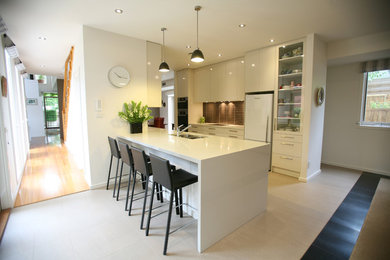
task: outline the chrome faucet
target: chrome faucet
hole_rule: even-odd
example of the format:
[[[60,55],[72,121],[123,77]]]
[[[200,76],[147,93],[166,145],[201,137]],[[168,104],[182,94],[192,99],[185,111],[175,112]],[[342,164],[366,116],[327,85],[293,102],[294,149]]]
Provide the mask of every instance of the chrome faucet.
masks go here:
[[[192,127],[192,125],[188,125],[188,126],[181,130],[179,129],[185,125],[181,125],[177,127],[177,136],[179,137],[181,133],[185,131],[191,127]]]

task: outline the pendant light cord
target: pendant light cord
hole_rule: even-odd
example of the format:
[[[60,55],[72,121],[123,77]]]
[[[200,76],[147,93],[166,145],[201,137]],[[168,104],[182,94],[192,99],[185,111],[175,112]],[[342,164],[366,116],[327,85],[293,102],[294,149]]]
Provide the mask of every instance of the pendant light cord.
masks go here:
[[[163,30],[163,61],[165,61],[165,30]]]
[[[198,14],[199,10],[197,10],[197,49],[199,49],[198,44],[198,26],[199,28],[198,21]]]

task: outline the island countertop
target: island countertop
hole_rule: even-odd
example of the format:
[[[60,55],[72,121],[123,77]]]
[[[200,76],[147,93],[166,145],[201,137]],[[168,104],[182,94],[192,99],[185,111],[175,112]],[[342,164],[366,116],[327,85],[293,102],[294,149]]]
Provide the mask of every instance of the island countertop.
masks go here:
[[[157,128],[149,128],[141,134],[128,134],[124,136],[120,136],[119,138],[160,151],[169,153],[178,157],[197,163],[203,160],[242,151],[268,145],[270,144],[263,142],[259,142],[247,140],[242,140],[224,137],[195,134],[191,133],[191,135],[197,135],[204,136],[204,138],[194,139],[189,139],[176,136],[176,132]]]

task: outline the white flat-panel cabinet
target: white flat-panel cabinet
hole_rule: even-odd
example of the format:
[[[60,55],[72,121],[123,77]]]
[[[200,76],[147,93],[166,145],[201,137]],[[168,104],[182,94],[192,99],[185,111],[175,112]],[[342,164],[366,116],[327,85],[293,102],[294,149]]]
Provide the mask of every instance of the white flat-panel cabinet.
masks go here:
[[[194,83],[195,89],[194,94],[196,102],[211,102],[244,100],[245,93],[244,89],[245,75],[244,58],[238,58],[236,59],[196,69],[194,73]]]
[[[161,59],[161,45],[155,43],[147,42],[147,94],[148,100],[147,104],[151,107],[161,107],[161,79],[159,70],[158,70]]]
[[[245,93],[255,92],[268,91],[273,91],[275,87],[275,81],[277,77],[276,70],[277,50],[275,46],[269,47],[250,52],[245,55]]]

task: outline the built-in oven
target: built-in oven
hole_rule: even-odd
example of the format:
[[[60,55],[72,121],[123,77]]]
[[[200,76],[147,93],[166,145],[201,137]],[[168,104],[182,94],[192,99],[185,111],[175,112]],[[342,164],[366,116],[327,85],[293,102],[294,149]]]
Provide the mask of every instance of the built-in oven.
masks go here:
[[[187,126],[188,126],[188,97],[179,97],[177,101],[177,106],[178,110],[177,114],[178,118],[178,126],[183,125],[182,129],[183,128]]]

